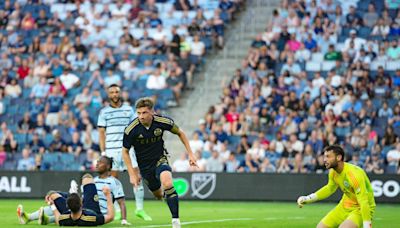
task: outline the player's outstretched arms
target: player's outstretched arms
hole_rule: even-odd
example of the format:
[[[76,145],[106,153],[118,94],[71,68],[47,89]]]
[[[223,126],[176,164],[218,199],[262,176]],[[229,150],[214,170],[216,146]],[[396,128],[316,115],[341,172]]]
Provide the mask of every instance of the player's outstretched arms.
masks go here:
[[[301,208],[305,205],[304,204],[312,203],[318,200],[317,195],[314,193],[311,194],[307,196],[301,196],[297,199],[297,203],[300,208]]]

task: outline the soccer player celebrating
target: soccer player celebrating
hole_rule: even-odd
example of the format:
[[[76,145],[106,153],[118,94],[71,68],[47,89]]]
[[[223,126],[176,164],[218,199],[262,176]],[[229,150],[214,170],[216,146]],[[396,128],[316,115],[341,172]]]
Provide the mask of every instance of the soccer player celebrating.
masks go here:
[[[126,219],[126,211],[125,198],[123,189],[122,185],[119,180],[109,174],[112,167],[112,159],[102,155],[99,159],[97,163],[97,171],[99,175],[94,178],[96,189],[100,190],[105,187],[109,188],[113,197],[113,200],[117,201],[121,209],[122,214],[122,218],[121,225],[131,225]],[[26,224],[31,221],[38,220],[38,224],[42,225],[46,225],[55,222],[55,217],[52,210],[50,206],[42,207],[37,211],[30,214],[25,213],[21,204],[17,209],[17,215],[21,224]],[[100,210],[103,215],[108,215],[107,206],[107,199],[106,195],[102,192],[98,190],[98,195]],[[71,182],[70,194],[77,193],[78,187],[75,181]],[[68,199],[68,194],[66,193],[58,192],[63,198]]]
[[[135,117],[135,112],[131,106],[122,104],[120,87],[116,84],[112,84],[107,89],[110,105],[103,108],[100,112],[98,120],[99,138],[99,143],[102,154],[112,158],[114,163],[111,173],[114,177],[118,178],[118,172],[127,170],[123,161],[121,153],[122,143],[125,128]],[[133,188],[136,204],[136,210],[135,215],[147,221],[152,221],[151,217],[143,210],[144,192],[143,183]],[[134,151],[130,151],[132,166],[135,170],[138,167]],[[120,210],[118,204],[114,204],[117,210],[118,215]]]
[[[183,131],[176,125],[172,119],[155,115],[154,110],[154,101],[150,98],[141,98],[136,103],[136,110],[138,117],[131,122],[125,130],[123,141],[122,155],[128,170],[130,181],[135,187],[141,184],[141,177],[145,182],[156,198],[161,199],[164,195],[172,216],[172,227],[176,228],[180,227],[178,200],[178,196],[176,191],[173,186],[172,181],[171,167],[169,165],[167,157],[167,152],[164,145],[163,135],[164,131],[169,131],[174,134],[178,135],[185,147],[189,156],[189,162],[191,166],[197,166],[196,160],[190,147],[187,137]],[[129,154],[130,147],[134,147],[140,171],[132,167],[131,158]]]
[[[324,217],[319,223],[317,228],[336,227],[354,228],[361,227],[368,228],[372,227],[372,217],[376,206],[372,188],[369,179],[364,171],[360,167],[344,162],[344,149],[338,145],[332,145],[324,148],[324,162],[327,169],[330,169],[329,174],[329,179],[327,184],[316,192],[306,196],[300,196],[297,201],[300,208],[305,204],[325,199],[334,193],[337,189],[339,187],[344,194],[339,204]]]

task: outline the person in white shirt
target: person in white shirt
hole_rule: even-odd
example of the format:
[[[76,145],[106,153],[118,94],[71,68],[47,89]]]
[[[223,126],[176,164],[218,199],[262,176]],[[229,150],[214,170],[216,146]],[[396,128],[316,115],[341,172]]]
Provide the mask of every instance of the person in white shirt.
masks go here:
[[[80,83],[80,80],[78,76],[74,74],[70,73],[69,69],[65,69],[60,77],[61,82],[64,87],[67,91],[72,88],[76,86]]]
[[[165,89],[167,85],[166,80],[166,78],[160,74],[160,69],[156,69],[153,74],[150,75],[147,80],[146,84],[146,88],[149,89],[158,90]]]
[[[357,33],[356,30],[352,29],[350,32],[350,38],[347,38],[345,41],[344,47],[343,50],[348,50],[350,47],[350,42],[353,41],[354,43],[354,49],[358,51],[364,46],[366,45],[366,40],[362,38],[357,37]]]
[[[108,70],[107,72],[107,76],[104,80],[104,86],[107,88],[111,85],[115,84],[119,86],[123,85],[122,84],[122,81],[120,76],[116,74],[113,74],[115,73],[111,70]]]
[[[191,49],[192,63],[194,64],[198,64],[200,63],[202,58],[205,53],[205,45],[201,40],[200,42],[200,37],[197,35],[195,35],[191,44]]]
[[[187,159],[186,153],[182,153],[179,159],[178,159],[172,164],[172,168],[174,172],[188,172],[189,170],[189,163]]]
[[[317,87],[320,88],[325,85],[325,79],[321,77],[321,76],[320,72],[316,72],[314,75],[314,80],[313,78],[312,83],[313,87]]]

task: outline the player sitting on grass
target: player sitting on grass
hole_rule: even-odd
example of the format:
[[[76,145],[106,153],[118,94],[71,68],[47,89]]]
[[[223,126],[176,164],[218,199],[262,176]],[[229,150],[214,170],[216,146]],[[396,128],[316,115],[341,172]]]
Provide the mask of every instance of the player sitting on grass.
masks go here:
[[[361,227],[368,228],[372,227],[372,217],[376,206],[372,188],[369,179],[364,171],[360,167],[344,162],[344,156],[345,156],[343,148],[337,145],[332,145],[324,149],[324,162],[327,169],[330,169],[328,183],[318,191],[307,196],[300,196],[297,201],[300,208],[305,204],[324,199],[335,193],[338,187],[339,187],[344,194],[339,204],[324,217],[319,223],[317,228],[335,227],[346,228],[354,228]]]
[[[126,219],[126,208],[125,203],[124,192],[121,184],[119,180],[110,175],[110,171],[112,167],[112,160],[105,156],[101,156],[97,163],[97,171],[100,175],[96,177],[95,176],[94,181],[97,189],[102,189],[105,185],[110,189],[113,196],[113,200],[116,200],[120,206],[122,213],[122,218],[121,225],[131,225]],[[19,205],[17,209],[17,214],[21,225],[22,224],[26,224],[31,221],[38,220],[38,224],[44,225],[55,222],[54,216],[50,206],[42,207],[37,211],[30,214],[24,213],[22,205]],[[99,191],[98,193],[100,208],[103,215],[107,215],[107,207],[106,198],[104,194]],[[72,181],[71,184],[70,193],[77,193],[78,187],[75,181]],[[65,193],[58,192],[62,197],[66,198],[69,196]]]

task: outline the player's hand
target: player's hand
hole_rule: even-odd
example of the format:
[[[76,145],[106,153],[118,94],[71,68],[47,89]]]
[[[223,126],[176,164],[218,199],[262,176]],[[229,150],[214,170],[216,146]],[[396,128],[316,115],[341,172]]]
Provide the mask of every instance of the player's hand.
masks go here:
[[[189,156],[189,162],[190,166],[198,167],[196,158],[193,156]]]
[[[300,209],[301,208],[304,206],[306,199],[306,197],[305,196],[301,196],[297,199],[297,203]]]
[[[138,187],[140,184],[141,180],[141,176],[136,174],[132,175],[130,175],[130,182],[134,187]]]
[[[130,225],[132,224],[128,222],[128,221],[124,219],[121,221],[121,225],[131,226]]]
[[[105,186],[102,188],[103,193],[107,196],[111,194],[110,189],[109,187]]]

